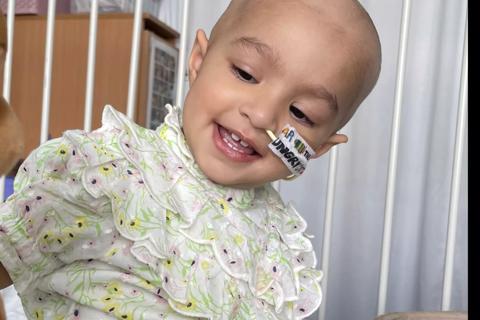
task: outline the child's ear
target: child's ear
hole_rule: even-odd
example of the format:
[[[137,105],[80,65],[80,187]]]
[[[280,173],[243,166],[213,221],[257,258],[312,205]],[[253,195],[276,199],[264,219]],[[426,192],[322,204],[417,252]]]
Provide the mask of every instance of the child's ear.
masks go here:
[[[202,29],[198,29],[196,33],[196,37],[192,49],[189,60],[189,81],[190,87],[194,81],[197,77],[204,58],[206,54],[208,45],[208,41],[207,37],[205,33]]]
[[[311,157],[314,159],[319,157],[326,153],[334,146],[341,143],[347,143],[348,139],[347,135],[341,134],[333,134],[333,135],[329,137],[327,141],[315,149],[315,155]]]

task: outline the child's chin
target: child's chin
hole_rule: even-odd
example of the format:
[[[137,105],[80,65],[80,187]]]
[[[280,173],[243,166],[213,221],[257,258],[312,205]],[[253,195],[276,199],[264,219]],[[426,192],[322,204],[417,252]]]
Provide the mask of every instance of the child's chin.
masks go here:
[[[267,182],[257,179],[252,179],[252,177],[248,177],[247,173],[238,171],[238,169],[232,168],[227,164],[221,161],[219,161],[210,157],[195,157],[194,157],[199,168],[202,172],[208,179],[216,184],[228,187],[239,189],[249,189],[263,185]]]
[[[208,179],[216,184],[221,185],[227,187],[238,189],[249,189],[263,185],[264,183],[259,181],[253,182],[255,181],[246,181],[243,179],[239,179],[229,176],[225,173],[217,170],[209,173],[207,169],[204,173]]]
[[[225,174],[219,173],[215,172],[217,173],[210,174],[206,176],[210,179],[209,180],[219,185],[229,187],[240,188],[236,186],[238,185],[243,185],[244,183],[240,181],[235,181],[226,177]],[[246,186],[245,189],[247,188]]]

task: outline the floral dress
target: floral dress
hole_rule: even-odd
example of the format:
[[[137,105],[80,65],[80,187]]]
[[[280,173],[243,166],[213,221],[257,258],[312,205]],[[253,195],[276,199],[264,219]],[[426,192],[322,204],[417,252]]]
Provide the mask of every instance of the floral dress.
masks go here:
[[[168,104],[169,113],[163,124],[154,131],[140,127],[109,105],[103,110],[102,127],[91,132],[76,130],[66,131],[61,138],[48,141],[33,152],[21,166],[14,183],[15,193],[0,205],[0,260],[12,279],[29,319],[303,319],[319,308],[322,296],[319,284],[323,273],[315,269],[316,259],[311,242],[305,233],[306,222],[291,205],[285,205],[270,184],[255,189],[241,190],[220,186],[208,180],[195,163],[181,130],[181,110]]]

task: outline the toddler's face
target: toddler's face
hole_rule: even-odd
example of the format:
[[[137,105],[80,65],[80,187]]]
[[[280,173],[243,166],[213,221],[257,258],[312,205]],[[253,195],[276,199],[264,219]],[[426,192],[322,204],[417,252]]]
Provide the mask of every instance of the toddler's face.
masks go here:
[[[286,124],[293,125],[320,156],[337,143],[346,142],[347,137],[335,133],[352,115],[352,108],[358,100],[363,78],[359,78],[359,71],[352,56],[355,47],[350,43],[342,28],[325,18],[319,19],[318,14],[298,7],[280,6],[246,15],[241,23],[220,36],[213,44],[209,43],[203,31],[199,30],[189,62],[190,89],[185,102],[183,116],[184,132],[189,146],[197,163],[208,178],[217,183],[240,188],[253,187],[288,176],[290,172],[268,147],[270,140],[265,131],[269,129],[278,134]]]

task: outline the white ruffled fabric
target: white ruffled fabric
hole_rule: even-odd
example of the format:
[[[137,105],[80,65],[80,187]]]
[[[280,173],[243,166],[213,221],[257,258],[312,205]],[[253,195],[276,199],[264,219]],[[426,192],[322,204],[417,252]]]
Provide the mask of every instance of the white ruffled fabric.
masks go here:
[[[195,163],[186,143],[181,128],[181,109],[167,105],[169,111],[164,124],[155,130],[144,129],[110,106],[105,106],[101,128],[90,133],[79,131],[67,131],[64,135],[72,144],[86,163],[81,173],[83,187],[94,198],[108,197],[111,202],[111,211],[115,228],[122,237],[132,242],[130,251],[136,260],[146,265],[162,280],[161,287],[168,294],[166,298],[171,308],[185,316],[215,319],[303,319],[312,314],[321,304],[322,294],[319,284],[323,273],[315,269],[316,259],[311,242],[304,233],[308,225],[291,205],[284,205],[279,195],[270,185],[248,190],[233,189],[215,184],[206,178]]]

